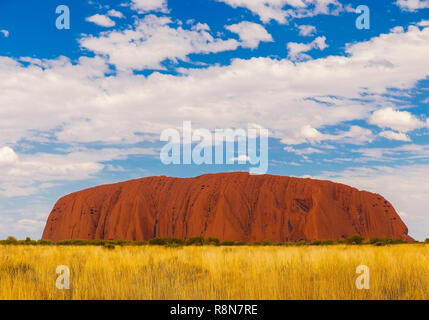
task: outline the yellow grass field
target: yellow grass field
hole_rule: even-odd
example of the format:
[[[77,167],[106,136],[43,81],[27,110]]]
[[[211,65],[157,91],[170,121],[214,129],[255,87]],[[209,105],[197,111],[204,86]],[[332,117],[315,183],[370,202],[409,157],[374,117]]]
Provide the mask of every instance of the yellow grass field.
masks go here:
[[[429,245],[419,244],[374,247],[369,245],[351,246],[344,245],[289,247],[272,246],[262,247],[217,247],[213,246],[169,248],[154,246],[139,246],[116,247],[113,251],[102,247],[86,246],[62,247],[58,246],[0,246],[0,299],[429,299]],[[58,290],[55,285],[58,275],[55,268],[60,265],[67,265],[71,270],[70,290]],[[360,265],[367,265],[370,269],[370,290],[357,290],[355,283],[357,276],[356,267]]]

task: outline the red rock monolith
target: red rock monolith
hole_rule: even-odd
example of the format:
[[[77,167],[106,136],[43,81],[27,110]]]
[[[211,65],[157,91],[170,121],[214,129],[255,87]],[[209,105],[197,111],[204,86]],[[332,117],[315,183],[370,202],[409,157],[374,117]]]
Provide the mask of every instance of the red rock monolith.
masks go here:
[[[241,172],[231,173],[209,174],[193,178],[150,177],[108,185],[104,185],[73,193],[62,198],[57,202],[49,217],[42,238],[55,241],[73,239],[118,239],[143,241],[156,237],[173,237],[187,239],[194,236],[216,237],[222,240],[245,241],[283,241],[337,239],[345,238],[358,234],[366,238],[377,237],[388,237],[397,239],[412,240],[408,235],[408,230],[390,203],[380,195],[358,190],[348,186],[328,181],[269,175],[251,175]]]

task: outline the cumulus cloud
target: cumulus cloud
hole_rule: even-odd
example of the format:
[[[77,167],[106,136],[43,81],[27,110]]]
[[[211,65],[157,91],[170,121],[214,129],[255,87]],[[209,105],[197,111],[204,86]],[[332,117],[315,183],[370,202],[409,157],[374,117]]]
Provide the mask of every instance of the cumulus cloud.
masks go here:
[[[114,9],[112,9],[108,11],[107,15],[111,17],[120,18],[124,18],[124,17],[123,13]]]
[[[325,152],[321,150],[311,147],[299,149],[289,146],[285,147],[284,150],[288,152],[297,154],[298,155],[303,156],[311,154],[321,154]]]
[[[303,36],[305,37],[314,35],[317,31],[316,27],[315,27],[311,25],[300,25],[298,26],[297,26],[299,30],[299,35]]]
[[[338,132],[334,134],[324,134],[309,125],[306,125],[292,135],[288,137],[281,140],[282,143],[292,145],[300,144],[305,143],[318,143],[324,141],[334,141],[346,143],[357,144],[361,144],[367,142],[373,141],[373,134],[371,130],[357,126],[351,126],[349,130],[343,131]]]
[[[131,7],[134,10],[141,14],[153,11],[165,12],[164,13],[168,12],[167,4],[167,0],[132,0]]]
[[[322,14],[331,14],[335,15],[344,10],[343,6],[336,0],[217,0],[217,1],[226,3],[234,8],[240,7],[245,8],[258,15],[262,22],[267,23],[274,20],[280,23],[287,23],[290,19],[297,18],[310,17]]]
[[[270,35],[262,25],[246,21],[244,21],[237,24],[226,26],[226,29],[234,33],[238,34],[241,41],[241,46],[246,48],[250,48],[254,49],[258,47],[260,42],[272,42],[273,40],[272,36]]]
[[[429,20],[423,20],[419,22],[416,24],[421,27],[429,27]]]
[[[429,8],[429,0],[398,0],[394,3],[398,6],[403,10],[406,11],[415,11],[421,9]]]
[[[245,163],[250,161],[250,157],[249,157],[246,155],[241,155],[237,157],[233,157],[229,160],[233,162]]]
[[[314,128],[310,125],[305,125],[292,137],[283,138],[281,143],[290,144],[298,144],[306,142],[313,143],[319,142],[325,139],[327,137],[318,130]]]
[[[40,192],[44,189],[54,186],[53,182],[74,181],[87,179],[101,172],[105,166],[102,162],[107,161],[125,159],[130,155],[135,154],[158,155],[151,148],[105,148],[101,150],[85,149],[71,150],[68,152],[56,154],[48,153],[26,154],[17,155],[14,150],[8,147],[4,147],[0,149],[0,196],[7,197],[25,196]]]
[[[207,29],[208,25],[198,24],[191,30],[187,30],[180,27],[175,28],[171,26],[172,22],[170,18],[166,17],[158,17],[154,15],[148,15],[142,19],[137,21],[135,28],[122,31],[114,31],[102,33],[99,37],[93,36],[84,37],[80,42],[82,47],[109,58],[109,62],[115,65],[118,69],[123,70],[138,69],[136,70],[149,69],[162,69],[161,62],[168,60],[175,61],[180,60],[186,60],[188,55],[192,53],[210,53],[236,49],[239,45],[238,41],[231,39],[225,40],[218,38],[214,38]]]
[[[424,122],[419,119],[408,111],[403,111],[395,110],[392,108],[385,108],[380,110],[375,111],[371,116],[368,122],[382,128],[389,128],[398,131],[403,132],[407,132],[424,127]]]
[[[145,134],[157,135],[165,128],[181,126],[183,119],[190,120],[205,128],[212,129],[219,127],[247,127],[247,123],[255,123],[270,129],[272,137],[282,139],[285,144],[297,144],[305,142],[318,143],[323,140],[360,142],[372,139],[370,130],[346,125],[344,131],[339,132],[334,126],[356,120],[367,120],[380,106],[392,104],[383,96],[389,88],[412,89],[416,82],[429,76],[429,62],[425,55],[429,50],[429,28],[420,29],[411,27],[407,30],[386,34],[347,47],[347,56],[335,56],[293,63],[286,59],[257,58],[233,60],[230,65],[191,69],[179,69],[180,75],[154,73],[149,76],[119,73],[115,75],[109,74],[109,67],[104,57],[82,58],[75,64],[65,57],[53,60],[23,59],[26,63],[10,58],[0,57],[0,78],[9,80],[0,83],[0,125],[2,129],[0,145],[12,145],[21,139],[31,140],[40,139],[62,143],[135,143],[145,139]],[[401,132],[409,129],[406,124],[379,123],[390,129]],[[376,60],[381,56],[394,67],[379,63],[368,63]],[[115,33],[119,40],[127,33]],[[193,33],[208,32],[195,30],[184,30]],[[127,56],[134,59],[133,48]],[[129,65],[124,59],[126,66],[135,67],[135,61]],[[119,64],[123,60],[113,57]],[[154,61],[158,62],[163,59],[158,57]],[[361,100],[365,91],[365,101]],[[207,29],[200,25],[199,30]]]
[[[326,43],[326,37],[322,36],[324,37],[318,37],[311,42],[309,43],[299,43],[291,42],[287,44],[288,54],[288,58],[294,61],[301,60],[306,60],[312,58],[308,55],[303,53],[315,49],[317,49],[322,51],[328,47]]]
[[[106,15],[105,15],[96,14],[92,16],[86,18],[86,21],[91,22],[97,25],[104,27],[111,27],[115,26],[116,23]]]
[[[4,147],[0,148],[0,166],[8,165],[12,164],[16,162],[18,158],[16,154],[12,148],[8,147]]]
[[[407,134],[406,134],[402,132],[396,132],[388,130],[387,131],[383,131],[378,135],[380,136],[390,140],[403,141],[407,142],[412,140],[410,138]]]

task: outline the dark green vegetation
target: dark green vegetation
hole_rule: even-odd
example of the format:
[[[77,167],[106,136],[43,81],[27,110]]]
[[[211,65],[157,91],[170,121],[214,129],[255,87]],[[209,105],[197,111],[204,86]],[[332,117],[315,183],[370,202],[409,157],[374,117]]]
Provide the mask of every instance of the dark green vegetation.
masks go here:
[[[260,242],[224,241],[211,237],[207,238],[201,237],[193,237],[187,240],[175,238],[155,238],[145,242],[129,241],[116,239],[108,240],[84,240],[78,239],[55,242],[47,240],[32,240],[28,237],[24,240],[18,240],[12,236],[4,240],[0,240],[0,245],[45,245],[68,246],[102,246],[108,249],[113,249],[117,246],[131,246],[158,245],[171,247],[188,246],[201,246],[205,245],[222,246],[308,246],[331,245],[341,244],[354,245],[373,245],[378,246],[400,244],[408,243],[407,241],[399,239],[383,238],[379,238],[365,239],[357,234],[343,240],[326,240],[309,242],[302,240],[291,242],[271,242],[267,240]],[[424,241],[429,244],[429,238]],[[416,241],[415,243],[420,243]]]

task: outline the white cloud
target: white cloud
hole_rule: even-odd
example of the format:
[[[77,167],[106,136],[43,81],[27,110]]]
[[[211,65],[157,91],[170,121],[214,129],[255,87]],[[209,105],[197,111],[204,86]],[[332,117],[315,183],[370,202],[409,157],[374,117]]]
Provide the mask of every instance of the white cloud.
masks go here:
[[[166,17],[159,17],[152,15],[148,15],[143,19],[137,21],[135,29],[131,29],[122,31],[114,31],[102,33],[99,37],[87,36],[81,40],[81,46],[102,55],[108,56],[110,63],[114,64],[118,69],[123,70],[138,69],[136,70],[149,69],[162,69],[161,62],[168,60],[174,61],[181,60],[186,60],[188,55],[192,53],[206,53],[217,52],[236,49],[239,45],[238,41],[233,39],[225,40],[213,37],[207,29],[207,25],[199,24],[192,30],[186,30],[181,27],[176,28],[169,26],[172,22],[170,18]]]
[[[12,148],[8,147],[4,147],[0,148],[0,166],[9,165],[15,163],[18,159],[17,155],[16,154]]]
[[[7,197],[24,196],[42,192],[42,190],[53,186],[52,182],[59,183],[59,182],[81,180],[87,179],[101,172],[106,167],[102,162],[114,160],[126,159],[129,155],[134,154],[159,155],[154,150],[145,148],[105,148],[101,150],[80,149],[61,154],[38,153],[36,154],[21,154],[18,156],[10,147],[5,147],[0,150],[0,196]],[[106,169],[110,170],[111,166]]]
[[[307,142],[310,143],[316,143],[326,139],[326,136],[323,134],[318,130],[314,128],[310,125],[306,125],[302,127],[291,136],[282,139],[281,141],[282,143],[292,145],[299,144]]]
[[[390,140],[404,141],[406,142],[411,141],[410,137],[406,134],[402,132],[396,132],[388,130],[389,131],[383,131],[378,135],[380,136]]]
[[[10,31],[6,30],[2,29],[4,30],[0,30],[0,35],[1,33],[4,37],[8,38],[10,33],[8,32]]]
[[[316,27],[315,27],[311,25],[301,25],[297,26],[299,30],[299,35],[306,37],[306,36],[310,36],[314,35],[317,31]]]
[[[285,151],[297,154],[303,156],[303,155],[316,154],[321,154],[325,152],[321,150],[311,147],[300,149],[296,149],[290,146],[288,146],[284,148]]]
[[[429,8],[429,0],[398,0],[394,3],[398,6],[403,10],[406,11],[415,11],[421,9]]]
[[[16,226],[18,230],[22,230],[26,232],[31,233],[39,231],[43,229],[46,223],[46,220],[28,219],[21,219],[17,221],[17,226]]]
[[[273,40],[272,36],[270,35],[262,25],[250,22],[244,21],[237,24],[226,26],[226,29],[234,33],[238,34],[241,41],[241,46],[246,48],[250,48],[254,49],[258,47],[260,42],[272,42]]]
[[[423,27],[429,27],[429,20],[423,20],[418,23],[417,24],[418,26]]]
[[[358,126],[354,125],[350,127],[348,131],[345,131],[339,134],[332,139],[329,140],[331,140],[354,144],[361,144],[369,142],[371,142],[374,138],[372,131],[368,129]]]
[[[368,139],[372,136],[368,129],[358,129],[347,125],[343,132],[336,132],[333,126],[355,120],[366,120],[381,106],[388,106],[392,103],[383,96],[389,88],[405,89],[414,87],[416,82],[429,76],[429,62],[425,54],[429,51],[429,29],[410,28],[405,32],[385,34],[365,42],[347,46],[347,56],[335,56],[294,63],[286,59],[257,58],[233,60],[230,65],[191,69],[179,69],[180,75],[154,73],[148,76],[121,73],[105,76],[108,66],[102,57],[82,58],[73,65],[68,58],[49,60],[25,59],[27,64],[23,65],[11,58],[0,57],[0,78],[9,80],[0,82],[0,126],[2,130],[0,145],[12,145],[23,138],[31,141],[38,138],[51,139],[61,143],[90,142],[97,141],[101,143],[135,143],[144,139],[144,134],[158,135],[163,129],[180,126],[184,118],[204,128],[228,127],[247,127],[247,123],[255,123],[270,129],[272,137],[283,139],[285,144],[296,144],[306,142],[316,143],[324,140],[341,141],[346,139],[360,143],[359,139]],[[395,67],[386,67],[385,63],[375,63],[380,56]],[[116,33],[112,38],[122,39],[123,33]],[[160,40],[161,52],[167,52],[169,48],[162,47]],[[134,57],[131,50],[127,55],[131,61]],[[126,66],[132,67],[136,65],[135,61]],[[362,102],[362,91],[366,96]],[[367,130],[365,135],[359,130]],[[123,61],[114,57],[118,63]],[[159,62],[161,58],[153,60]]]
[[[97,25],[105,27],[111,27],[115,26],[116,23],[106,15],[94,14],[96,15],[91,16],[86,18],[86,21],[91,22]]]
[[[357,126],[352,126],[346,131],[341,131],[334,134],[324,134],[308,125],[303,127],[292,136],[287,137],[282,139],[281,142],[285,144],[293,145],[305,143],[318,143],[324,141],[335,141],[345,143],[356,144],[360,144],[372,141],[373,139],[373,134],[371,130]]]
[[[369,120],[369,123],[376,125],[382,128],[389,128],[398,131],[403,132],[407,132],[424,127],[424,123],[419,119],[408,111],[401,111],[395,110],[391,108],[385,108],[380,110],[375,111],[371,116]]]
[[[108,11],[107,15],[111,17],[120,18],[124,18],[124,17],[123,13],[114,9],[112,9]]]
[[[287,23],[289,19],[296,18],[311,17],[316,15],[325,14],[331,14],[335,15],[344,10],[343,6],[336,0],[217,0],[217,1],[226,3],[234,8],[241,7],[249,10],[260,17],[262,22],[267,23],[272,20],[274,20],[280,23]]]
[[[131,7],[134,10],[141,14],[152,11],[157,11],[166,13],[167,12],[168,12],[167,4],[167,0],[132,0]]]
[[[363,162],[370,161],[380,161],[385,162],[402,161],[429,160],[429,145],[406,144],[401,146],[392,148],[393,147],[379,148],[362,148],[355,150],[351,150],[354,152],[360,153],[359,159]]]
[[[243,163],[251,161],[250,160],[250,158],[246,155],[239,155],[241,156],[231,158],[230,161],[237,162],[235,161]]]
[[[326,43],[326,37],[322,36],[324,37],[318,37],[311,42],[309,43],[299,43],[291,42],[287,44],[288,54],[288,58],[294,61],[300,61],[310,59],[311,57],[303,53],[314,49],[323,50],[329,46]]]

